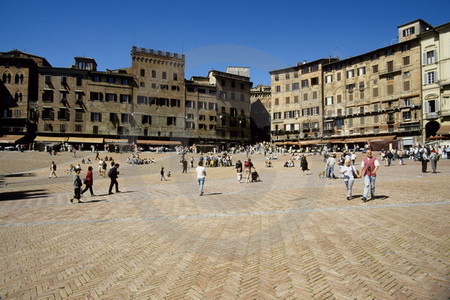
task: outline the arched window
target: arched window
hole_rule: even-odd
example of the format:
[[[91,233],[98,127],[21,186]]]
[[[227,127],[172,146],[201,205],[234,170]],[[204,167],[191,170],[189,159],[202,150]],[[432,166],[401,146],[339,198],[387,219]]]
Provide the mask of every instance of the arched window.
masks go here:
[[[23,97],[22,93],[18,92],[16,92],[14,96],[15,101],[18,102],[22,102]]]
[[[9,72],[5,72],[2,77],[2,79],[3,83],[7,84],[11,83],[11,74]]]

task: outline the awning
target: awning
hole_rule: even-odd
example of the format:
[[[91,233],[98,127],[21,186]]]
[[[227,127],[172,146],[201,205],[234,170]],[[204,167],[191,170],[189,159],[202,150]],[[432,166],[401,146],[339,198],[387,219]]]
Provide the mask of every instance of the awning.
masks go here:
[[[137,140],[137,144],[153,145],[158,146],[176,146],[181,145],[181,142],[179,141],[172,141],[154,140]],[[201,145],[195,145],[198,146],[203,146]]]
[[[37,142],[58,142],[63,143],[67,141],[68,139],[67,137],[49,136],[37,136],[34,141]]]
[[[365,138],[349,138],[344,140],[345,143],[354,143],[367,142],[369,140],[366,136]]]
[[[443,124],[443,126],[442,124],[436,134],[437,135],[450,135],[450,124]]]
[[[87,143],[102,144],[104,139],[103,138],[85,137],[69,137],[68,142],[71,143]]]
[[[391,141],[395,139],[397,137],[394,135],[390,135],[392,136],[383,136],[368,138],[365,139],[368,140],[371,142],[378,141]]]
[[[126,144],[128,143],[128,139],[109,139],[105,138],[104,141],[104,142],[108,144],[108,143],[113,144]]]
[[[5,135],[0,137],[0,143],[5,143],[12,144],[16,143],[16,142],[24,137],[24,135]]]
[[[345,143],[343,139],[332,139],[328,141],[330,142],[328,143],[337,144]]]
[[[320,140],[303,140],[298,142],[299,145],[311,145],[322,144],[327,143]]]

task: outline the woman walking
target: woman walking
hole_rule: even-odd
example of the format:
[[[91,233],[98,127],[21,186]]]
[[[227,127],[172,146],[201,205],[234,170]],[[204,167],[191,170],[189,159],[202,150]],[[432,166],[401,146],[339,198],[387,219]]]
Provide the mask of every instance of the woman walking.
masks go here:
[[[346,187],[347,193],[347,200],[351,200],[352,198],[352,189],[355,178],[355,176],[359,177],[359,176],[356,169],[355,169],[354,165],[351,164],[351,160],[350,159],[346,159],[344,163],[344,166],[341,167],[341,174],[343,175],[343,179]]]
[[[85,187],[81,193],[82,194],[88,190],[90,191],[91,196],[95,196],[93,192],[93,171],[92,173],[93,167],[91,166],[89,166],[88,169],[84,182],[85,183]]]
[[[75,173],[73,177],[73,181],[74,195],[70,200],[71,203],[73,203],[73,200],[76,199],[78,200],[78,203],[82,203],[81,199],[80,201],[81,196],[80,192],[81,192],[82,181],[81,180],[80,176],[79,176],[81,169],[75,169]]]
[[[306,155],[302,155],[300,164],[303,174],[304,175],[305,175],[305,171],[309,171],[308,166],[308,162],[306,158]]]

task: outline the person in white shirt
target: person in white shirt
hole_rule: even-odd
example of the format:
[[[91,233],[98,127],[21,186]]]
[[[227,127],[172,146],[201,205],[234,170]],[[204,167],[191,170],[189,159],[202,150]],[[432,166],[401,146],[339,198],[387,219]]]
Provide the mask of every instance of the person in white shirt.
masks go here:
[[[356,169],[355,170],[355,166],[351,164],[351,159],[346,159],[344,163],[344,166],[341,167],[341,171],[342,177],[346,186],[347,192],[347,200],[351,200],[352,198],[352,189],[355,178],[355,173],[357,177],[359,176]]]
[[[199,189],[200,195],[201,197],[204,193],[203,188],[204,190],[204,186],[206,175],[206,169],[203,165],[203,161],[199,161],[196,170],[197,176],[197,180],[199,185]]]

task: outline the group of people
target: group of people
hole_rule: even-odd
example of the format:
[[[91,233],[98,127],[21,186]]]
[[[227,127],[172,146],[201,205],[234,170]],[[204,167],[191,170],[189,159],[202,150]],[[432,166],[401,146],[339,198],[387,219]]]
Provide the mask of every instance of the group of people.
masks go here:
[[[374,199],[375,195],[375,186],[377,171],[380,165],[378,159],[374,157],[370,149],[366,151],[366,156],[361,162],[361,172],[358,171],[355,166],[352,162],[351,158],[346,158],[344,161],[344,165],[340,167],[340,172],[344,181],[346,187],[347,193],[347,200],[352,200],[352,190],[353,184],[356,178],[364,177],[364,189],[362,199],[365,202]]]
[[[147,164],[152,164],[156,163],[155,159],[153,158],[141,158],[138,153],[133,153],[126,159],[126,163],[134,165]]]

